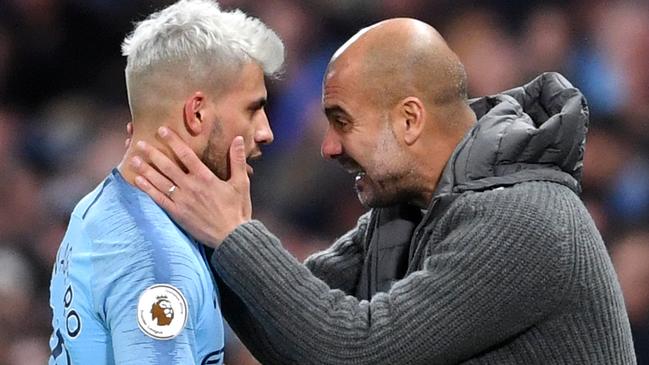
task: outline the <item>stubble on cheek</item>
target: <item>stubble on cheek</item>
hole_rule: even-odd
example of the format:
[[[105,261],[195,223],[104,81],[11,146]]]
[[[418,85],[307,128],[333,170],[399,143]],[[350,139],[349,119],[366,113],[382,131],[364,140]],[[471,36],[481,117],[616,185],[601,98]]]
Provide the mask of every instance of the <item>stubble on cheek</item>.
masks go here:
[[[201,161],[218,177],[223,180],[227,180],[230,176],[229,169],[228,149],[226,149],[222,136],[222,131],[219,122],[217,121],[210,133],[207,145],[201,156]]]

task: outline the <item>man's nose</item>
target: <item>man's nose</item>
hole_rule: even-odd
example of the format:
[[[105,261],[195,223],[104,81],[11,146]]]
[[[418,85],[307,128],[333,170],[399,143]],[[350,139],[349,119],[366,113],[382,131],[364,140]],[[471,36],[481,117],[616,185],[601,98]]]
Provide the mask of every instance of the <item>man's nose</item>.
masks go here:
[[[342,145],[340,140],[338,136],[334,130],[330,127],[328,127],[322,142],[321,147],[321,154],[323,158],[328,160],[337,158],[338,156],[342,155],[343,151]]]
[[[263,144],[264,145],[272,143],[274,139],[274,136],[267,117],[263,110],[263,115],[261,119],[260,124],[255,133],[255,142],[259,144]]]

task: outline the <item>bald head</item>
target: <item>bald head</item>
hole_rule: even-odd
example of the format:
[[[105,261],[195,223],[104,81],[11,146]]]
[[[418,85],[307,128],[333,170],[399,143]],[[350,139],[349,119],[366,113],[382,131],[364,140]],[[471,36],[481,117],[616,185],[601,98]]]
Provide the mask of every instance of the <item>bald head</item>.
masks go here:
[[[466,76],[463,65],[438,32],[429,25],[418,20],[406,18],[397,18],[383,21],[360,31],[340,48],[331,59],[327,73],[329,75],[344,68],[350,70],[349,75],[357,78],[356,81],[367,91],[366,95],[379,105],[389,106],[408,96],[417,96],[427,103],[438,106],[456,102],[466,102]]]
[[[376,207],[406,202],[422,207],[427,207],[448,159],[475,120],[475,115],[466,102],[466,78],[463,66],[437,31],[425,23],[412,19],[401,18],[384,21],[362,30],[342,46],[332,57],[324,80],[322,103],[329,125],[322,144],[323,157],[339,160],[347,170],[363,172],[356,178],[360,201],[367,206]]]

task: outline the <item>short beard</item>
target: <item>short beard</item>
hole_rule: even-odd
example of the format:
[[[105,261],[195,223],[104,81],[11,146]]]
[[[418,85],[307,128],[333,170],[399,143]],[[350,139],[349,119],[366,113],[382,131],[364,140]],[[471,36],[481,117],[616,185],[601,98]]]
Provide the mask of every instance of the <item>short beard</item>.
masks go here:
[[[362,204],[369,208],[381,208],[409,202],[416,193],[410,185],[414,168],[410,164],[408,158],[400,148],[398,144],[396,135],[393,129],[390,125],[388,116],[386,114],[382,119],[384,129],[378,137],[377,148],[381,150],[381,155],[386,154],[390,156],[375,158],[371,170],[376,171],[381,171],[381,174],[374,174],[374,178],[371,179],[372,191],[366,194],[367,200],[361,199],[362,193],[356,188],[357,195]]]
[[[408,173],[403,173],[398,175],[385,176],[381,177],[381,182],[372,182],[374,188],[368,197],[369,200],[361,199],[362,192],[358,191],[357,186],[355,188],[358,198],[362,205],[368,208],[383,208],[401,204],[410,203],[417,197],[419,193],[416,188],[409,186],[404,186]]]
[[[213,173],[222,180],[226,180],[230,177],[229,165],[227,162],[228,157],[226,153],[219,152],[219,144],[223,143],[220,138],[221,134],[221,129],[220,124],[216,122],[209,136],[207,145],[201,156],[201,160],[208,168]]]

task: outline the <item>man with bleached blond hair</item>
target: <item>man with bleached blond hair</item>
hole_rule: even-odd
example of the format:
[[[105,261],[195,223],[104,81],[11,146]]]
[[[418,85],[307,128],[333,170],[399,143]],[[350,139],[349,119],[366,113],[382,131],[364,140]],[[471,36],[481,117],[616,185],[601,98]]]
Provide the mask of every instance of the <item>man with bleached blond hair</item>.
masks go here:
[[[133,143],[127,150],[122,164],[115,168],[97,188],[81,200],[72,213],[68,229],[58,252],[52,278],[50,302],[53,312],[50,364],[223,364],[224,332],[218,291],[206,261],[205,249],[187,233],[145,194],[135,188],[134,164],[126,163],[139,147]],[[141,21],[124,41],[122,51],[127,58],[126,81],[135,138],[156,145],[155,133],[162,124],[172,126],[216,176],[227,180],[230,174],[226,157],[232,148],[249,159],[261,155],[260,146],[271,142],[273,138],[264,109],[267,94],[263,77],[276,74],[284,61],[284,47],[277,35],[258,20],[249,17],[240,11],[224,12],[215,2],[207,0],[181,0]],[[166,192],[171,196],[179,188],[175,186]],[[235,136],[242,136],[231,146]]]

